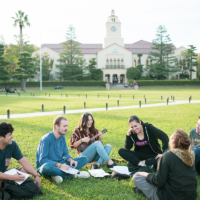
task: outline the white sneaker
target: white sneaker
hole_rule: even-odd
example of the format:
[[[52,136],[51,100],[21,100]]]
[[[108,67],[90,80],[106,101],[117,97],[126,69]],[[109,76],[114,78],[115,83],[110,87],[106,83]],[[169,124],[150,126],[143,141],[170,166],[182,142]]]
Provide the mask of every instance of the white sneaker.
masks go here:
[[[54,182],[57,183],[62,183],[63,182],[63,178],[60,176],[51,176],[51,180],[52,178]]]
[[[84,171],[79,171],[78,173],[74,175],[74,178],[78,178],[76,177],[81,178],[89,178],[90,176],[90,174],[88,172]]]

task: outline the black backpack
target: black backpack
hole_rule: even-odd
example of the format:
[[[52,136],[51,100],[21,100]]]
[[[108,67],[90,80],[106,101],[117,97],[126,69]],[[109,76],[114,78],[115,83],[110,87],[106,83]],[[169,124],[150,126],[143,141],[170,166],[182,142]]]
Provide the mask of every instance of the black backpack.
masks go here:
[[[11,198],[18,199],[32,199],[40,194],[42,194],[41,190],[38,188],[37,184],[32,178],[28,177],[21,185],[17,184],[15,181],[11,181],[7,180],[3,181],[2,195],[2,199],[4,199],[4,191],[8,192],[11,196]]]

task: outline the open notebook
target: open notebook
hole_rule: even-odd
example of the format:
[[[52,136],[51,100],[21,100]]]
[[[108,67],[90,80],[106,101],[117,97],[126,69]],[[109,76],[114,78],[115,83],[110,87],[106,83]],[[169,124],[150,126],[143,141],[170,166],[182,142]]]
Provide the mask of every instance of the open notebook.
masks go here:
[[[60,168],[60,170],[61,170],[66,173],[71,174],[73,175],[78,173],[80,171],[71,167],[70,166],[68,170],[64,170]]]
[[[19,173],[25,176],[25,179],[22,181],[14,181],[18,184],[21,185],[30,175],[31,174],[24,173],[15,169],[10,169],[12,170],[9,170],[3,173],[10,175],[14,175],[18,173]]]

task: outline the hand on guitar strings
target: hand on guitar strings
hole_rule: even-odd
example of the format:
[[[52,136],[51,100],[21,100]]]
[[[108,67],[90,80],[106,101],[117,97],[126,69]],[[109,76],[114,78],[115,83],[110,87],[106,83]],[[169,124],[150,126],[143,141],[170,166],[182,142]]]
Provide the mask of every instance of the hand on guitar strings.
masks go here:
[[[89,137],[85,137],[80,140],[83,142],[84,142],[88,143],[90,140],[90,138]]]

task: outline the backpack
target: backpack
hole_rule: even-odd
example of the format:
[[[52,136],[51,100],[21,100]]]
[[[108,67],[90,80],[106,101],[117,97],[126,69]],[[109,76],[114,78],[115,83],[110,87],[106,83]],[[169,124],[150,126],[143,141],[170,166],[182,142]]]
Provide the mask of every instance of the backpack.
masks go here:
[[[14,181],[4,180],[3,182],[2,195],[2,199],[4,199],[4,191],[8,192],[11,196],[11,198],[18,199],[32,199],[40,194],[42,194],[41,190],[38,188],[37,184],[32,178],[28,177],[21,185],[18,184]]]

